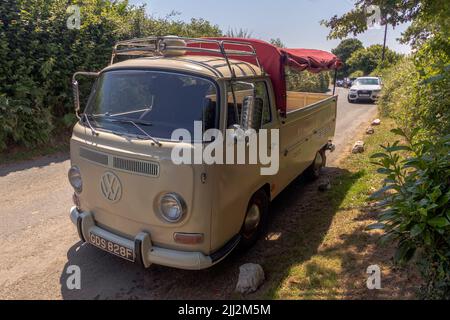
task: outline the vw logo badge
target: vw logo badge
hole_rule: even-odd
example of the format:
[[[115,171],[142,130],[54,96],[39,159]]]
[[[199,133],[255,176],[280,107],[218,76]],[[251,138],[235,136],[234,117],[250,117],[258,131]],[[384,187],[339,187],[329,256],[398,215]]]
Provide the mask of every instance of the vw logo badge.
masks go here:
[[[119,179],[114,173],[110,172],[105,172],[101,178],[101,190],[104,197],[108,200],[112,202],[116,202],[119,201],[122,195],[122,188],[121,183]]]

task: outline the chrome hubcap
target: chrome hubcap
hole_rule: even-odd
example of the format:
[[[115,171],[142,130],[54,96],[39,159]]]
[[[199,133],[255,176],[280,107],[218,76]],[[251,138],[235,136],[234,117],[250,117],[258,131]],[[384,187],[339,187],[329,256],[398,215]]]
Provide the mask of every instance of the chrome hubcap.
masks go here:
[[[246,218],[244,224],[244,236],[248,238],[251,237],[256,230],[260,222],[261,215],[259,207],[255,204],[253,204],[247,213]]]

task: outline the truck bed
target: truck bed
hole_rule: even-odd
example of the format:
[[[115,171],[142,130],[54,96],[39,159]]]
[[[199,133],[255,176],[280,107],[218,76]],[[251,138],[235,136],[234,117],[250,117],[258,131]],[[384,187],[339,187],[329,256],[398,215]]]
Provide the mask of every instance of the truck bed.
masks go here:
[[[281,169],[279,175],[279,183],[283,188],[293,180],[312,164],[318,151],[327,145],[328,141],[333,138],[335,132],[337,105],[337,96],[324,94],[293,92],[288,92],[288,112],[280,129],[280,157]]]
[[[305,107],[316,103],[322,100],[328,99],[331,95],[323,93],[296,92],[294,91],[287,91],[287,111],[288,113]]]

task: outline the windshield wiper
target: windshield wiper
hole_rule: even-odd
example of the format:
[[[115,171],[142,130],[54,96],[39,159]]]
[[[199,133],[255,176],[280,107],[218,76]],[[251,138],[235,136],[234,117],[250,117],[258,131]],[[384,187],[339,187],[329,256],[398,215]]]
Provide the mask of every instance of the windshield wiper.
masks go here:
[[[161,142],[155,138],[153,137],[140,127],[137,123],[142,124],[140,125],[150,126],[153,124],[137,120],[136,121],[123,119],[110,119],[106,118],[108,122],[109,121],[112,122],[127,123],[131,124],[135,127],[141,132],[149,139],[153,141],[156,145],[161,146],[162,146]]]
[[[91,124],[89,120],[88,115],[85,113],[83,113],[83,116],[86,121],[86,122],[91,130],[92,135],[98,136],[99,135],[98,133]]]

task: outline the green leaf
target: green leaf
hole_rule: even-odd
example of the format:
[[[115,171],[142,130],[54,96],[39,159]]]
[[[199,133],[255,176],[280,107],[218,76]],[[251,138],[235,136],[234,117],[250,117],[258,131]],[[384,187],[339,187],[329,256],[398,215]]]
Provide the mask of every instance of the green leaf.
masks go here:
[[[447,204],[450,200],[450,191],[448,192],[444,195],[438,199],[437,203],[439,206],[443,206]],[[447,212],[447,215],[450,214],[450,210],[448,214]],[[449,219],[450,221],[450,216]]]
[[[422,233],[424,228],[424,224],[417,224],[415,225],[414,225],[411,229],[410,233],[412,237],[415,237]]]
[[[419,166],[421,163],[421,161],[419,159],[415,158],[411,158],[406,160],[402,163],[404,164],[403,167],[406,168],[412,167],[415,168],[419,168]]]
[[[429,231],[427,230],[425,230],[425,233],[423,239],[424,237],[424,243],[429,246],[430,244],[431,246],[431,235]]]
[[[395,253],[394,258],[395,262],[407,262],[411,259],[415,252],[415,248],[412,243],[408,242],[404,241],[406,242],[401,242],[398,248]]]
[[[366,227],[368,228],[365,229],[370,230],[381,230],[385,229],[386,225],[383,223],[374,223],[376,224],[372,224]]]
[[[401,128],[395,128],[389,131],[397,135],[399,135],[405,137],[406,137],[405,133],[404,132]]]
[[[382,174],[386,174],[386,175],[391,173],[394,172],[390,169],[384,168],[378,168],[377,171],[377,173]]]
[[[443,228],[450,225],[450,221],[445,217],[441,216],[430,219],[426,222],[431,226],[438,228]]]
[[[390,184],[385,186],[370,195],[372,196],[368,197],[371,199],[379,199],[384,197],[386,192],[390,190],[397,190],[398,188],[398,186],[394,184]]]
[[[397,217],[397,212],[395,210],[389,209],[383,212],[379,215],[378,220],[380,222],[386,221],[390,221]]]
[[[432,193],[429,195],[429,199],[432,201],[436,201],[442,194],[442,191],[441,191],[439,186],[438,186],[434,188]]]
[[[381,152],[379,153],[375,153],[369,157],[373,159],[378,158],[386,158],[390,157],[385,153],[381,153]]]
[[[411,151],[411,148],[407,146],[398,145],[394,145],[394,146],[389,147],[388,146],[387,151],[391,152],[404,151]]]

